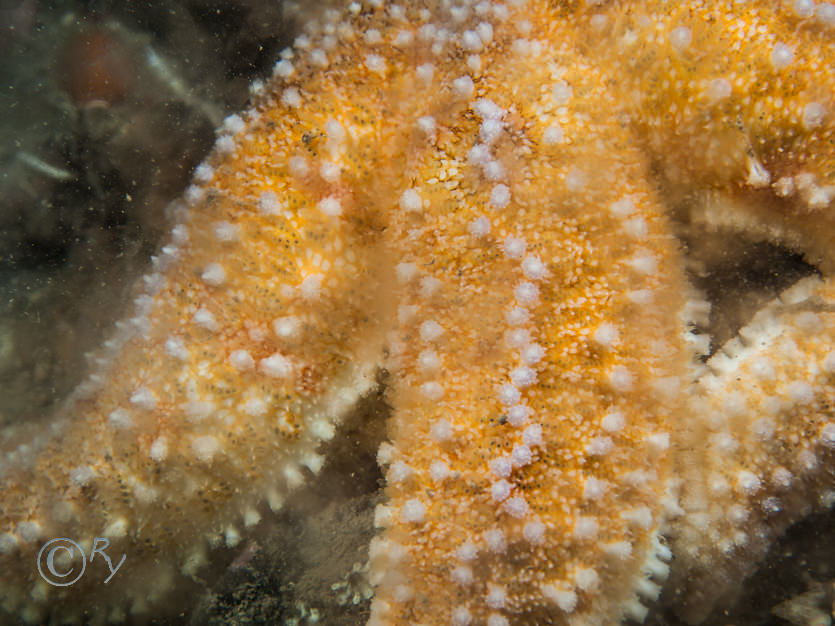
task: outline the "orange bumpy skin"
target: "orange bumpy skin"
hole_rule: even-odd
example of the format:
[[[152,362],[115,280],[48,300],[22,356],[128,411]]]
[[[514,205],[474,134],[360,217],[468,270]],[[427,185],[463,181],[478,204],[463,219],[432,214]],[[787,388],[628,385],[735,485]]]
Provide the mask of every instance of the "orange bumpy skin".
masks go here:
[[[712,227],[734,228],[796,248],[823,272],[824,284],[806,283],[780,296],[707,363],[707,371],[690,392],[690,409],[674,437],[678,450],[675,473],[682,483],[681,504],[686,513],[676,520],[670,534],[676,559],[671,594],[683,619],[699,623],[717,603],[729,603],[775,537],[814,508],[830,508],[835,502],[833,400],[835,393],[835,335],[832,318],[835,235],[835,101],[832,36],[835,31],[835,6],[827,2],[747,2],[611,3],[583,18],[590,32],[599,27],[590,45],[604,57],[626,105],[625,110],[672,201],[691,201],[691,218]]]
[[[705,217],[754,230],[795,245],[826,272],[832,267],[833,105],[831,5],[810,3],[612,2],[407,3],[387,5],[377,0],[330,14],[282,56],[269,83],[255,85],[253,108],[226,120],[212,156],[198,168],[180,206],[181,220],[157,258],[133,316],[102,350],[100,370],[72,397],[49,437],[5,445],[0,533],[0,590],[4,609],[29,621],[118,619],[150,610],[182,576],[197,576],[212,545],[235,546],[267,502],[273,510],[323,464],[326,443],[383,366],[391,373],[389,436],[377,455],[387,474],[386,502],[374,511],[380,534],[369,549],[375,588],[370,625],[610,624],[643,616],[668,572],[669,553],[659,536],[670,532],[679,555],[675,577],[688,618],[695,621],[762,553],[764,527],[782,528],[814,505],[831,503],[833,457],[831,284],[800,288],[756,322],[707,366],[710,371],[693,386],[681,315],[687,286],[659,187],[681,196],[706,190],[728,199],[726,212]],[[48,586],[33,567],[39,547],[49,537],[106,537],[131,560],[130,584],[84,579],[69,587]],[[740,509],[732,520],[720,517],[730,497]],[[681,511],[671,487],[683,481]],[[787,498],[786,484],[803,485]]]
[[[576,57],[571,26],[548,18],[542,7],[528,5],[523,32],[509,23],[493,30],[490,47],[496,58],[463,82],[459,63],[435,59],[428,48],[388,57],[391,75],[411,76],[427,61],[433,65],[432,81],[417,88],[415,119],[432,116],[434,132],[415,134],[405,152],[414,154],[401,179],[400,211],[392,213],[391,246],[400,252],[398,334],[393,356],[391,443],[383,445],[378,458],[387,469],[387,502],[376,510],[376,523],[385,530],[371,546],[372,582],[377,585],[370,624],[464,624],[610,623],[624,613],[640,618],[646,612],[637,595],[653,597],[659,588],[647,578],[667,571],[656,536],[664,517],[669,464],[669,431],[685,362],[677,324],[683,285],[676,246],[647,177],[642,156],[629,143],[629,135],[605,110],[617,106],[594,68]]]
[[[39,449],[22,448],[12,454],[4,469],[0,582],[5,609],[36,623],[50,615],[71,620],[90,610],[85,598],[95,597],[99,616],[141,613],[169,592],[179,572],[193,577],[206,562],[209,545],[236,545],[245,529],[258,523],[260,502],[278,510],[285,495],[322,467],[319,443],[333,438],[337,423],[372,386],[381,360],[387,301],[377,293],[385,278],[374,212],[355,191],[375,189],[372,174],[381,155],[369,147],[368,138],[379,134],[380,115],[371,102],[351,102],[340,97],[338,83],[313,76],[306,84],[320,95],[293,115],[279,93],[265,94],[245,117],[231,116],[226,122],[214,154],[195,171],[195,184],[186,191],[180,222],[155,261],[157,271],[145,278],[145,291],[136,298],[136,312],[102,351],[100,369],[61,412],[60,435]],[[34,566],[39,544],[53,537],[83,538],[87,554],[96,535],[111,539],[111,553],[128,555],[129,575],[103,589],[100,577],[87,576],[70,587],[49,587]],[[322,168],[323,162],[339,164],[338,181]]]
[[[779,237],[804,252],[808,260],[829,272],[835,271],[835,221],[831,209],[835,194],[835,72],[832,43],[835,15],[831,2],[795,1],[721,2],[695,1],[671,3],[655,1],[606,4],[596,17],[583,16],[591,37],[589,45],[604,58],[636,128],[673,192],[695,188],[733,194],[736,210],[715,216],[717,221]]]

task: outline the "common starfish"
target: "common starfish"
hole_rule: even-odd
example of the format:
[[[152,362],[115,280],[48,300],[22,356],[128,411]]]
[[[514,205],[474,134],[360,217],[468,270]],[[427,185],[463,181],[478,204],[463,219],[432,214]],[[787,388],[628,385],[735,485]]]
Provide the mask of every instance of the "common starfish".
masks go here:
[[[387,478],[386,502],[375,511],[380,534],[371,544],[372,625],[610,624],[643,617],[668,574],[671,551],[682,614],[697,623],[737,575],[747,573],[772,537],[808,510],[834,502],[835,258],[835,137],[832,5],[809,0],[741,2],[411,2],[398,5],[377,0],[326,15],[323,25],[283,54],[268,85],[255,85],[252,109],[226,119],[215,148],[181,201],[180,220],[136,298],[136,312],[102,349],[100,369],[71,399],[52,433],[6,451],[0,534],[0,589],[5,610],[30,622],[119,620],[148,611],[182,574],[196,576],[213,545],[235,546],[247,528],[259,523],[264,502],[274,509],[325,462],[326,444],[383,367],[391,373],[389,440],[378,451]],[[690,292],[662,190],[703,198],[692,211],[709,224],[734,224],[802,251],[824,276],[793,287],[701,368],[685,328]],[[48,586],[34,566],[42,543],[53,537],[74,537],[89,554],[97,536],[131,558],[131,584],[107,587],[85,578],[65,588]]]

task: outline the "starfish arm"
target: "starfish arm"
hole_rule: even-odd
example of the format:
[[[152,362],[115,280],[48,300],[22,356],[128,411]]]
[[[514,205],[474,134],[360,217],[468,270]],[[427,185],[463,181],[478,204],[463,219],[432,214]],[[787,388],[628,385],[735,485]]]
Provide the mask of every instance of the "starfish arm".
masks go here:
[[[594,70],[575,56],[568,26],[539,16],[540,4],[529,3],[525,10],[532,26],[521,45],[517,34],[498,27],[493,36],[494,61],[472,76],[473,91],[463,100],[455,94],[456,67],[435,65],[438,94],[416,116],[433,114],[434,135],[417,139],[423,149],[404,174],[403,203],[392,212],[388,232],[397,256],[399,327],[390,362],[391,442],[380,447],[379,460],[387,469],[387,502],[376,510],[376,522],[384,531],[371,545],[372,580],[377,586],[370,624],[465,624],[616,623],[624,615],[641,619],[665,575],[667,554],[656,538],[667,517],[668,441],[677,410],[677,388],[686,363],[676,327],[684,287],[677,248],[647,179],[643,160],[609,110],[617,108]]]
[[[694,196],[709,190],[725,195],[734,208],[741,225],[768,224],[770,232],[799,245],[809,262],[834,271],[835,219],[831,210],[835,194],[835,59],[831,42],[833,25],[824,15],[806,14],[798,3],[769,1],[742,3],[653,1],[634,4],[611,3],[607,9],[586,17],[593,44],[613,74],[611,80],[629,107],[631,120],[664,177],[670,198],[692,203]]]
[[[379,117],[342,101],[336,82],[309,78],[299,107],[280,82],[260,96],[246,118],[229,117],[212,156],[200,166],[179,210],[180,220],[136,300],[135,316],[125,321],[99,357],[101,366],[62,412],[61,433],[39,450],[25,447],[9,451],[4,469],[0,523],[0,581],[6,609],[38,622],[50,612],[64,619],[86,609],[89,600],[112,605],[113,614],[139,613],[169,592],[180,572],[194,577],[206,562],[208,546],[235,546],[246,529],[258,523],[264,503],[277,510],[285,497],[325,463],[319,450],[358,398],[372,387],[382,355],[386,299],[377,292],[382,276],[374,250],[375,229],[363,227],[362,199],[351,191],[367,189],[377,153],[367,154],[366,137],[375,133]],[[75,538],[88,554],[94,537],[109,538],[112,552],[125,555],[129,574],[102,587],[100,579],[90,574],[68,587],[50,587],[38,574],[35,557],[42,542],[55,537]]]
[[[692,440],[704,442],[689,449],[678,460],[682,482],[682,505],[687,513],[676,520],[672,532],[676,560],[673,575],[682,615],[693,624],[702,621],[714,606],[732,601],[742,581],[763,557],[771,541],[814,508],[830,508],[835,502],[834,476],[835,460],[835,330],[835,284],[810,277],[788,290],[756,316],[751,323],[707,362],[708,371],[694,388],[691,402],[693,421]]]

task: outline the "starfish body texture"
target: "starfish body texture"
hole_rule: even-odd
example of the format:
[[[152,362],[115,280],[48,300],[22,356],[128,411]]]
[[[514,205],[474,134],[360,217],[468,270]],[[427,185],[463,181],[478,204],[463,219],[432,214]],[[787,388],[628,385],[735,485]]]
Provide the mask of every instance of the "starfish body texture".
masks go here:
[[[136,296],[136,310],[101,351],[98,371],[69,400],[48,436],[9,438],[4,451],[0,547],[2,607],[28,621],[118,619],[146,613],[181,576],[198,576],[212,545],[235,546],[268,506],[274,510],[326,462],[327,443],[384,367],[389,373],[389,439],[377,453],[386,473],[385,502],[374,511],[379,534],[369,548],[374,596],[369,625],[609,624],[643,617],[669,573],[672,545],[677,601],[688,620],[699,621],[737,575],[748,573],[772,537],[809,510],[832,502],[835,295],[827,273],[833,268],[833,132],[832,11],[774,2],[529,2],[352,4],[283,54],[269,83],[255,85],[252,109],[226,119],[213,152],[178,205],[179,222]],[[825,276],[798,286],[764,310],[705,367],[694,365],[693,337],[684,331],[689,290],[668,199],[699,195],[698,218],[713,226],[732,225],[797,247]],[[40,546],[51,537],[105,537],[130,557],[135,585],[104,590],[85,579],[70,587],[50,587],[34,566]]]

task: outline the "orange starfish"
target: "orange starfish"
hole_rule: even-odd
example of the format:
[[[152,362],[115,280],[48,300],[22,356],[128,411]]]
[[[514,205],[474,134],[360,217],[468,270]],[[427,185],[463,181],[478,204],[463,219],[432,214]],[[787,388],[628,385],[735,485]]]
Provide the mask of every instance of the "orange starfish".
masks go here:
[[[369,548],[376,590],[369,624],[610,624],[626,617],[641,619],[667,576],[670,554],[661,537],[669,531],[688,570],[730,577],[741,554],[751,565],[761,524],[790,524],[832,478],[832,286],[808,287],[779,322],[754,322],[748,350],[707,362],[721,382],[702,376],[692,395],[687,388],[692,369],[681,316],[688,294],[678,245],[657,188],[714,191],[734,222],[767,219],[771,234],[796,242],[827,272],[832,264],[832,90],[831,49],[821,46],[831,27],[829,14],[788,15],[772,1],[740,4],[629,2],[574,4],[532,0],[507,5],[480,3],[361,7],[356,3],[285,53],[248,113],[227,119],[213,155],[196,170],[170,243],[163,247],[131,318],[104,349],[105,366],[70,400],[57,438],[15,451],[4,476],[0,544],[2,606],[29,621],[87,619],[87,611],[142,615],[168,591],[179,572],[196,576],[211,545],[235,546],[265,501],[273,510],[325,462],[323,446],[384,366],[392,373],[390,437],[377,456],[387,470],[387,502],[374,512],[382,533]],[[67,587],[50,586],[34,566],[41,545],[52,537],[83,537],[78,547],[90,553],[100,535],[130,557],[133,585],[106,588],[87,578]],[[748,436],[766,398],[777,398],[766,438]],[[728,391],[740,371],[756,377],[762,361],[771,366],[769,382]],[[788,341],[814,361],[803,371],[797,359],[774,359]],[[683,592],[705,605],[718,594],[708,582]],[[735,498],[744,514],[728,521],[716,517]],[[779,495],[792,478],[802,482],[802,498]],[[774,462],[787,467],[790,477],[766,474]],[[50,572],[72,569],[61,561],[46,564]],[[685,478],[680,511],[674,489]]]

